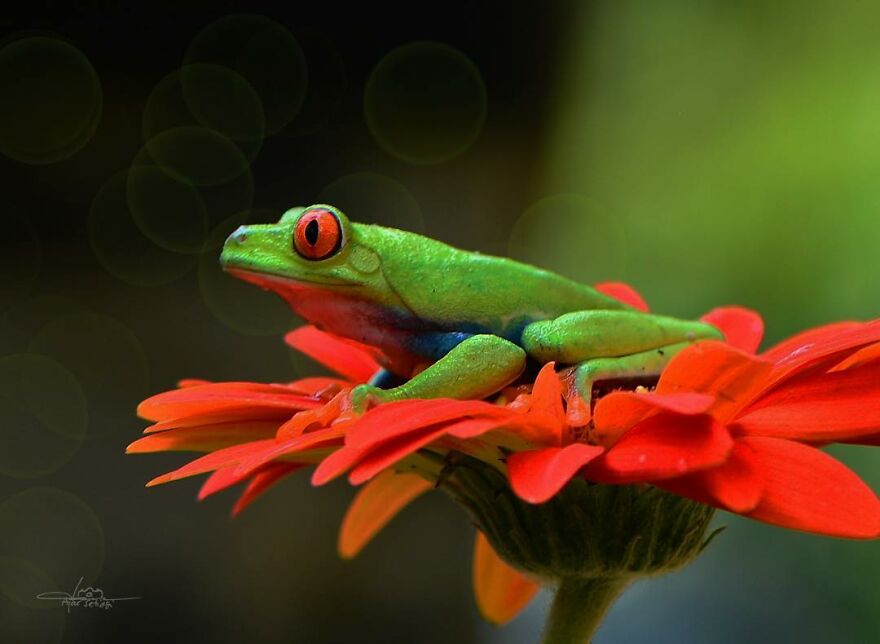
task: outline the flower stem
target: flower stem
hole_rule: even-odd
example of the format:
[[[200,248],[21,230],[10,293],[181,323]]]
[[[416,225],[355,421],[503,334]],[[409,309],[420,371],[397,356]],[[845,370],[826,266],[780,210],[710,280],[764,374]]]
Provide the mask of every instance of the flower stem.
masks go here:
[[[551,606],[544,636],[543,644],[585,644],[591,641],[594,634],[609,608],[628,583],[627,577],[596,577],[583,579],[579,578],[564,579],[558,586]]]

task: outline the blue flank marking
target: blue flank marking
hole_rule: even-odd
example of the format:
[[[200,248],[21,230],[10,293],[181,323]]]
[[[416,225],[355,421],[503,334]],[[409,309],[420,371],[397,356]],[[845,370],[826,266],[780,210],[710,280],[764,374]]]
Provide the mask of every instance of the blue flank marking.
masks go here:
[[[521,347],[522,345],[522,337],[526,327],[536,321],[534,317],[524,316],[516,320],[515,320],[507,330],[503,337]]]
[[[382,369],[373,376],[368,384],[384,389],[389,389],[404,383],[405,379],[385,369]]]
[[[496,335],[522,347],[522,336],[526,327],[537,319],[533,316],[524,315],[511,320],[502,328],[500,324],[480,324],[473,322],[450,323],[448,322],[438,323],[428,319],[419,318],[406,311],[395,308],[377,307],[377,319],[382,320],[382,324],[389,336],[394,338],[401,348],[411,353],[433,361],[440,359],[465,340],[475,335],[482,334]],[[386,383],[384,374],[377,374],[376,378]]]
[[[515,321],[500,333],[496,330],[472,323],[464,323],[460,325],[455,325],[456,331],[425,331],[414,334],[406,340],[406,348],[413,353],[432,360],[438,360],[466,339],[478,334],[488,334],[500,336],[520,346],[524,330],[533,320],[525,317]]]
[[[411,340],[407,343],[409,350],[416,354],[432,360],[438,360],[444,356],[456,346],[474,334],[465,332],[459,332],[427,332],[414,335]]]

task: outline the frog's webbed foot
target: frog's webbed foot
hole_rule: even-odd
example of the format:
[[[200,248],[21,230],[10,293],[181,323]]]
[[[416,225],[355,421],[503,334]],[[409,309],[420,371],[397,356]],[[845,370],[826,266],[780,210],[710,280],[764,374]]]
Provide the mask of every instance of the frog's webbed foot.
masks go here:
[[[360,415],[367,411],[370,407],[396,399],[393,395],[389,395],[390,390],[386,390],[376,386],[368,384],[362,384],[353,388],[349,394],[350,411],[356,415]]]

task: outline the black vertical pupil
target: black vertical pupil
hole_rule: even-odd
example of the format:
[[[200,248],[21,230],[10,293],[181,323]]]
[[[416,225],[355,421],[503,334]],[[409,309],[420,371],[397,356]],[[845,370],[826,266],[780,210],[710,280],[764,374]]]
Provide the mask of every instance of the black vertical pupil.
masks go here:
[[[306,226],[305,233],[305,237],[309,244],[313,246],[317,243],[319,235],[319,225],[317,219],[312,219]]]

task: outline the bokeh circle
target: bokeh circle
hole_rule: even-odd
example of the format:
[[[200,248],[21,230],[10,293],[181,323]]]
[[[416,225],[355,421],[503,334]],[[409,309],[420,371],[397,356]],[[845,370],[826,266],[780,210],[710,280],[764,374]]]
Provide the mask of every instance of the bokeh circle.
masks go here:
[[[245,213],[251,208],[254,192],[254,182],[247,158],[231,140],[216,131],[198,126],[185,126],[164,131],[147,143],[134,159],[127,181],[127,199],[133,220],[148,238],[161,247],[175,252],[195,254],[202,251],[211,241],[211,232],[221,223],[240,213]]]
[[[103,529],[93,510],[81,499],[70,492],[48,487],[38,487],[24,490],[0,502],[0,555],[29,562],[45,573],[55,585],[71,591],[81,576],[88,583],[94,583],[104,564],[105,548]]]
[[[83,302],[69,296],[55,295],[36,295],[13,306],[2,319],[3,328],[0,334],[0,355],[8,355],[25,352],[33,336],[47,323],[56,318],[73,312],[87,310],[88,306]]]
[[[69,461],[81,444],[86,432],[87,422],[87,407],[82,389],[73,374],[57,362],[44,356],[28,354],[15,354],[0,357],[0,425],[3,429],[3,448],[0,452],[0,474],[18,478],[33,478],[54,472]]]
[[[115,435],[120,436],[137,429],[138,423],[133,411],[139,402],[147,395],[148,365],[146,354],[137,336],[123,323],[106,315],[90,312],[76,312],[56,319],[47,324],[34,335],[28,347],[29,352],[52,358],[68,369],[77,379],[87,400],[89,413],[88,437]]]
[[[303,52],[294,36],[281,24],[264,16],[249,14],[233,14],[221,18],[208,25],[195,36],[187,49],[184,60],[185,65],[202,64],[220,65],[234,70],[249,83],[262,103],[267,134],[274,134],[286,126],[296,115],[302,105],[308,85],[308,74]],[[181,79],[185,86],[185,94],[191,93],[188,79],[185,74]]]
[[[198,64],[185,66],[167,75],[156,84],[150,93],[143,111],[142,126],[144,139],[149,144],[165,132],[180,128],[196,127],[210,130],[234,142],[249,163],[255,159],[262,145],[265,134],[265,119],[260,99],[251,85],[235,71],[218,65]],[[159,140],[167,143],[168,138]]]
[[[126,177],[126,195],[127,205],[133,220],[143,234],[160,247],[178,253],[195,253],[203,246],[209,231],[209,225],[207,211],[198,190],[174,172],[161,165],[133,165]]]
[[[92,137],[100,120],[103,103],[102,88],[97,74],[86,56],[76,47],[58,39],[40,36],[34,36],[11,41],[0,49],[0,151],[10,158],[29,164],[50,164],[67,159],[83,147]]]
[[[293,120],[280,134],[284,136],[300,136],[314,134],[331,124],[338,125],[339,121],[335,118],[340,112],[344,104],[348,87],[348,80],[344,62],[332,36],[314,28],[306,27],[297,29],[296,37],[302,48],[308,70],[308,87],[302,104]]]
[[[437,42],[415,42],[395,49],[382,58],[372,71],[366,85],[364,100],[364,112],[367,125],[379,144],[393,156],[414,164],[440,163],[460,155],[475,142],[483,126],[487,110],[487,94],[481,74],[471,60],[456,48]]]
[[[179,72],[180,83],[184,99],[191,113],[200,124],[208,128],[221,133],[236,142],[249,143],[259,143],[265,136],[265,119],[261,100],[250,83],[234,70],[219,65],[203,64],[183,65]]]
[[[414,196],[399,182],[386,176],[371,172],[359,172],[340,177],[329,184],[319,193],[318,202],[337,206],[354,221],[361,223],[376,224],[416,232],[423,232],[425,227],[420,207]]]
[[[515,223],[509,239],[509,255],[515,259],[548,269],[570,278],[589,284],[602,281],[624,279],[626,267],[626,237],[624,225],[596,201],[577,194],[563,193],[541,199],[526,210]]]
[[[90,209],[88,225],[90,243],[96,257],[106,270],[122,281],[137,286],[153,286],[165,284],[181,277],[196,265],[196,256],[177,253],[163,248],[147,237],[134,219],[128,203],[128,171],[123,171],[111,177],[96,194]]]
[[[41,251],[37,231],[29,220],[7,205],[3,211],[4,234],[3,251],[0,255],[0,291],[0,312],[5,310],[20,297],[27,294],[39,273],[41,261]]]
[[[218,132],[208,128],[193,126],[183,126],[164,131],[148,141],[146,147],[150,157],[155,163],[174,173],[182,180],[196,186],[210,187],[230,182],[249,170],[249,161],[232,141]]]
[[[42,570],[31,562],[18,558],[0,555],[0,642],[26,642],[30,644],[55,644],[61,640],[66,615],[66,611],[60,610],[58,602],[41,600],[37,596],[44,593],[58,592],[62,588]]]

